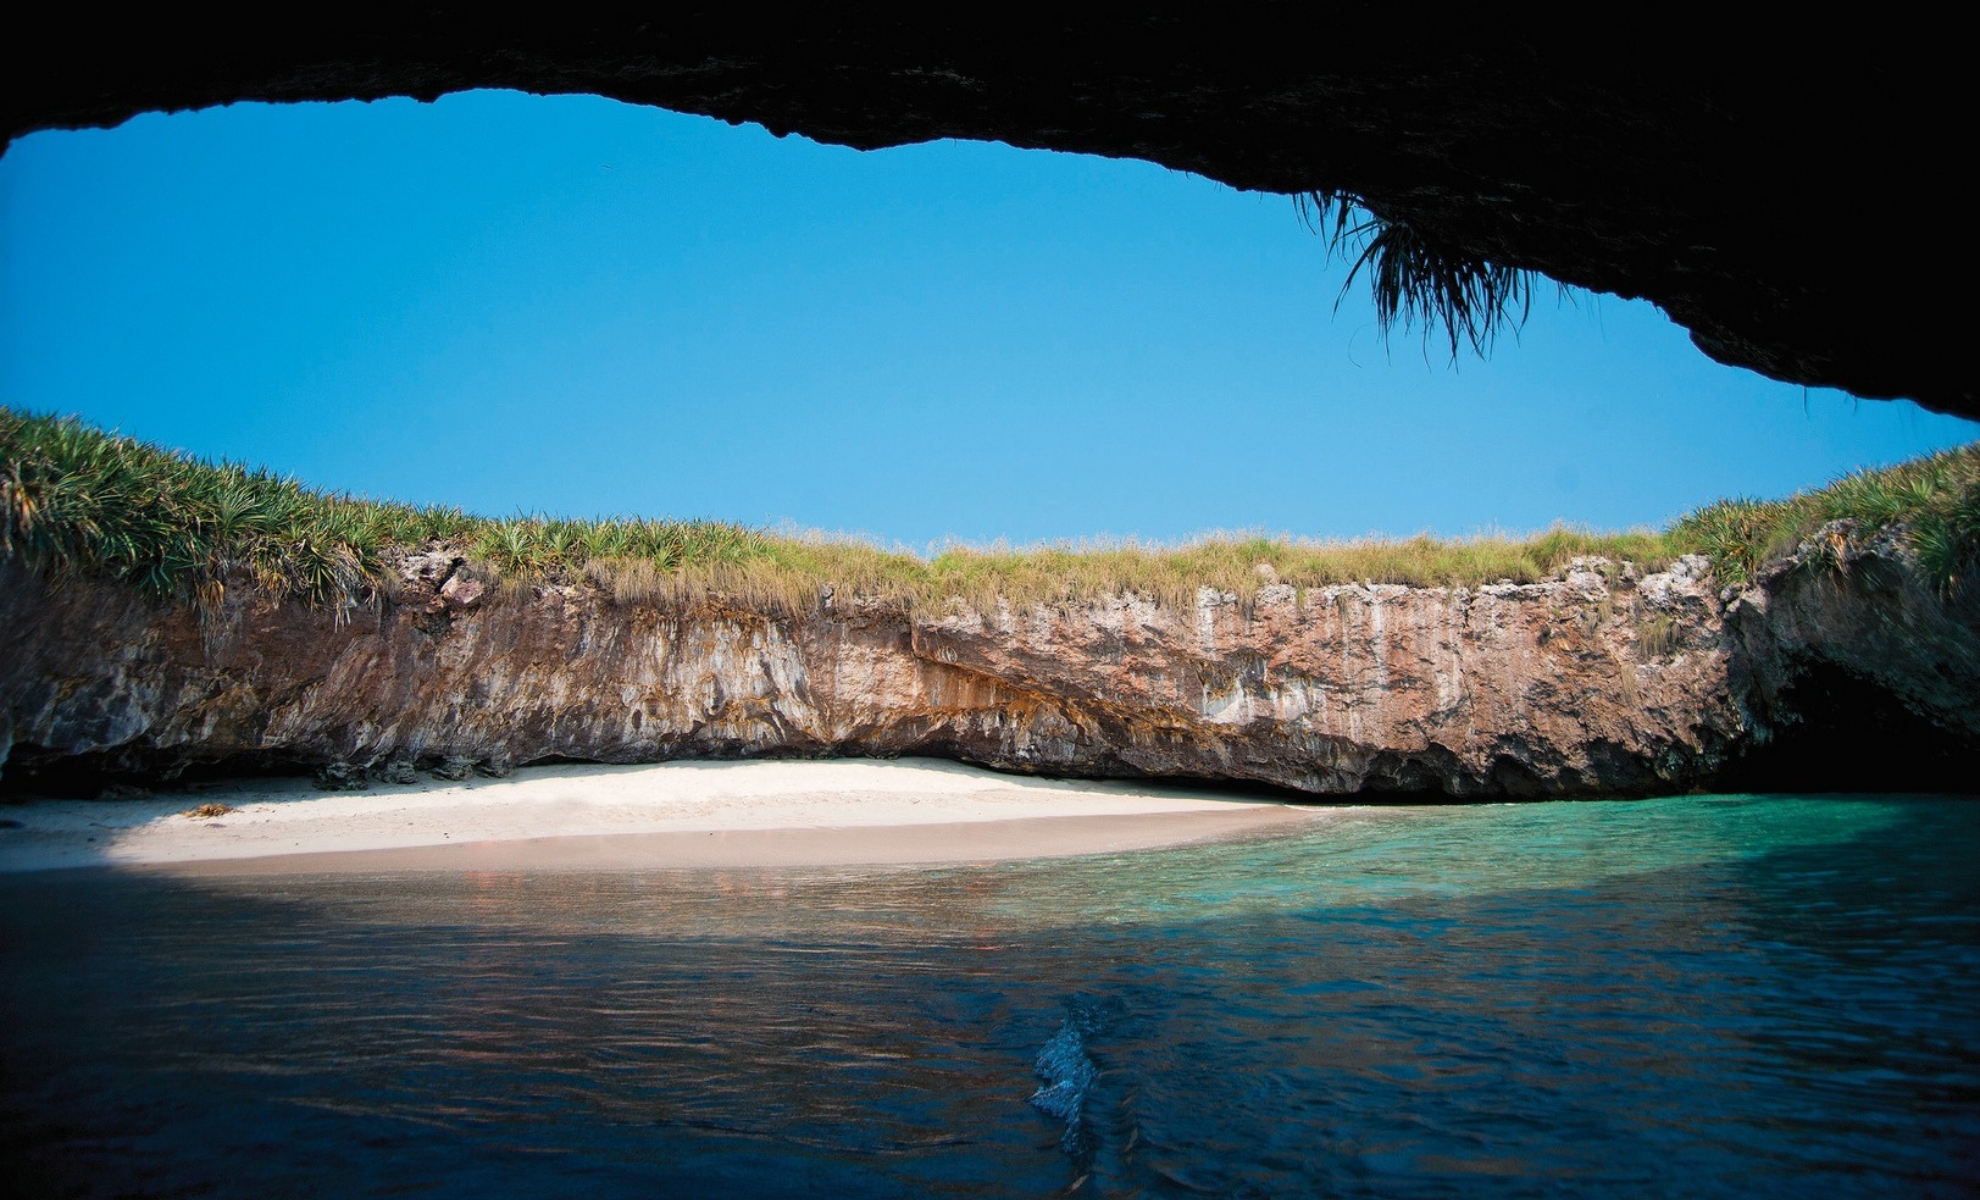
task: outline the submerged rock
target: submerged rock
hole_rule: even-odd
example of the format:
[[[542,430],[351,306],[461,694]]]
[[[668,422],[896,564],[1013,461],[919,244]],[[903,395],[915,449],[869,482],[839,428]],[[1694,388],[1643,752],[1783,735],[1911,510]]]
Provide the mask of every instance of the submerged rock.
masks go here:
[[[843,593],[805,613],[721,600],[686,608],[619,602],[597,589],[569,586],[446,599],[461,564],[426,555],[403,572],[404,589],[353,612],[318,611],[233,589],[215,612],[158,604],[112,583],[68,578],[56,587],[13,562],[0,570],[0,736],[10,785],[66,773],[167,776],[188,766],[310,769],[333,788],[410,779],[415,762],[450,780],[550,758],[618,763],[754,755],[937,755],[1005,769],[1093,777],[1174,777],[1271,785],[1308,793],[1426,792],[1485,798],[1644,794],[1729,786],[1845,786],[1835,764],[1864,763],[1877,786],[1966,788],[1980,733],[1980,589],[1937,589],[1892,538],[1851,540],[1846,531],[1742,588],[1722,590],[1701,558],[1644,576],[1619,564],[1580,559],[1557,581],[1443,588],[1356,584],[1302,590],[1269,580],[1249,599],[1207,588],[1181,609],[1129,595],[1024,609],[914,611]]]
[[[1085,1103],[1100,1073],[1087,1048],[1089,1039],[1105,1030],[1122,1010],[1118,1001],[1110,1003],[1076,994],[1066,1000],[1067,1016],[1034,1060],[1034,1073],[1041,1085],[1027,1100],[1034,1108],[1067,1126],[1061,1137],[1061,1150],[1076,1159],[1090,1158],[1093,1147],[1086,1125]]]

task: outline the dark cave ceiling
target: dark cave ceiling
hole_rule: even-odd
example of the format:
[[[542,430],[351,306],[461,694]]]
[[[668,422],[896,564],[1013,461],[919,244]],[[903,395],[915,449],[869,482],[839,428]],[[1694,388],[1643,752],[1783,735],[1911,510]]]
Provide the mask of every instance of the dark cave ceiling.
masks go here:
[[[1254,4],[1235,12],[1188,5],[1144,6],[1131,16],[968,8],[901,19],[821,5],[798,15],[740,5],[608,18],[571,6],[510,15],[452,5],[374,14],[328,6],[248,19],[70,8],[8,39],[0,133],[113,125],[139,113],[234,102],[431,97],[472,88],[600,94],[867,149],[948,137],[1147,160],[1251,190],[1344,193],[1456,253],[1659,305],[1713,358],[1778,378],[1980,418],[1980,397],[1964,350],[1975,244],[1963,167],[1971,107],[1961,36],[1892,18],[1732,28],[1723,10],[1680,6],[1522,25],[1472,7]]]

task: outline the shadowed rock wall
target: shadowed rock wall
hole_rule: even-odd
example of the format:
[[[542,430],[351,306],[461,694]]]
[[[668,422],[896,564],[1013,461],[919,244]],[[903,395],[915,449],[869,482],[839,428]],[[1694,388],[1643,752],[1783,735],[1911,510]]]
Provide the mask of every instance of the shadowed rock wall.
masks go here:
[[[332,783],[409,777],[416,768],[457,774],[549,758],[621,762],[747,755],[939,755],[1007,769],[1085,776],[1213,779],[1330,794],[1377,791],[1520,797],[1639,794],[1823,776],[1822,754],[1878,754],[1860,742],[1865,695],[1909,721],[1923,750],[1883,764],[1882,786],[1965,787],[1980,737],[1980,605],[1943,598],[1889,540],[1851,547],[1842,573],[1792,563],[1741,594],[1717,594],[1696,557],[1647,578],[1600,560],[1581,561],[1558,582],[1448,589],[1354,585],[1304,591],[1270,584],[1249,601],[1205,588],[1186,612],[1123,596],[1023,611],[917,613],[830,598],[797,615],[708,602],[688,612],[617,603],[593,589],[557,586],[507,600],[483,591],[444,551],[407,558],[400,596],[338,616],[235,593],[214,613],[157,605],[118,587],[70,579],[53,586],[14,565],[0,575],[0,736],[10,786],[33,788],[84,778],[151,780],[201,766],[319,768]],[[1801,750],[1769,765],[1768,748],[1784,730]],[[1837,678],[1856,690],[1830,704]]]
[[[418,96],[482,87],[607,95],[868,149],[950,136],[1153,161],[1259,191],[1345,190],[1455,252],[1540,271],[1562,282],[1659,303],[1714,358],[1796,383],[1843,388],[1865,397],[1908,396],[1939,410],[1980,417],[1969,353],[1977,238],[1957,164],[1975,110],[1963,33],[1899,11],[1740,22],[1720,8],[1681,4],[1539,20],[1475,5],[1138,5],[1132,15],[1018,7],[929,9],[904,19],[846,5],[768,12],[741,5],[674,5],[630,16],[567,6],[526,11],[450,5],[300,9],[268,23],[161,9],[129,15],[73,6],[38,13],[39,29],[0,40],[0,137],[40,128],[114,125],[139,112],[229,103]]]

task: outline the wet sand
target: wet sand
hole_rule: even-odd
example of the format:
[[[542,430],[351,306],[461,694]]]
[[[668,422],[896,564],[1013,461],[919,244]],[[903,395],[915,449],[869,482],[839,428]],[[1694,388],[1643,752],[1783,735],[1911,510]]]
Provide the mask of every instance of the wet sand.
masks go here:
[[[517,870],[611,870],[979,862],[1137,850],[1244,834],[1322,817],[1319,810],[1212,793],[1003,775],[940,760],[689,762],[634,766],[568,765],[523,769],[507,779],[382,785],[365,792],[325,793],[295,779],[240,780],[199,791],[121,800],[41,801],[0,809],[15,826],[0,829],[0,872],[112,865],[198,874]],[[188,815],[201,804],[233,809],[214,818]]]

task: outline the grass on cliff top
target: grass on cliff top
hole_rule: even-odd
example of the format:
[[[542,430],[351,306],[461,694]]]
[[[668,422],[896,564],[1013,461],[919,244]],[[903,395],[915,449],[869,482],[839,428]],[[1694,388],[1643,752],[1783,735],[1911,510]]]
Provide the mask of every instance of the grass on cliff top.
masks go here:
[[[1767,563],[1785,558],[1832,520],[1854,520],[1865,533],[1895,526],[1917,556],[1923,572],[1944,591],[1951,591],[1980,564],[1980,441],[1887,468],[1854,472],[1822,488],[1803,491],[1782,500],[1727,499],[1682,517],[1669,531],[1673,542],[1689,552],[1706,554],[1722,582],[1741,585],[1756,576]],[[1815,547],[1818,556],[1832,561],[1841,547],[1837,538]]]
[[[782,535],[714,521],[495,519],[313,491],[266,471],[203,461],[65,419],[0,410],[0,558],[18,557],[39,570],[112,576],[151,594],[214,604],[239,584],[316,604],[350,604],[393,588],[393,553],[443,542],[465,556],[478,572],[513,592],[547,581],[588,582],[629,603],[694,603],[713,595],[803,609],[814,603],[822,587],[913,605],[938,605],[953,596],[981,608],[1134,593],[1167,605],[1188,604],[1203,585],[1248,596],[1273,579],[1302,588],[1361,581],[1433,587],[1554,578],[1576,556],[1600,555],[1654,569],[1681,552],[1706,552],[1723,578],[1737,583],[1830,518],[1850,516],[1881,524],[1908,522],[1922,557],[1948,581],[1974,563],[1980,539],[1980,443],[1776,502],[1726,501],[1687,516],[1668,531],[1595,534],[1560,527],[1528,538],[1316,542],[1258,537],[1213,537],[1174,547],[1115,544],[1020,549],[952,547],[925,557],[840,537]]]

